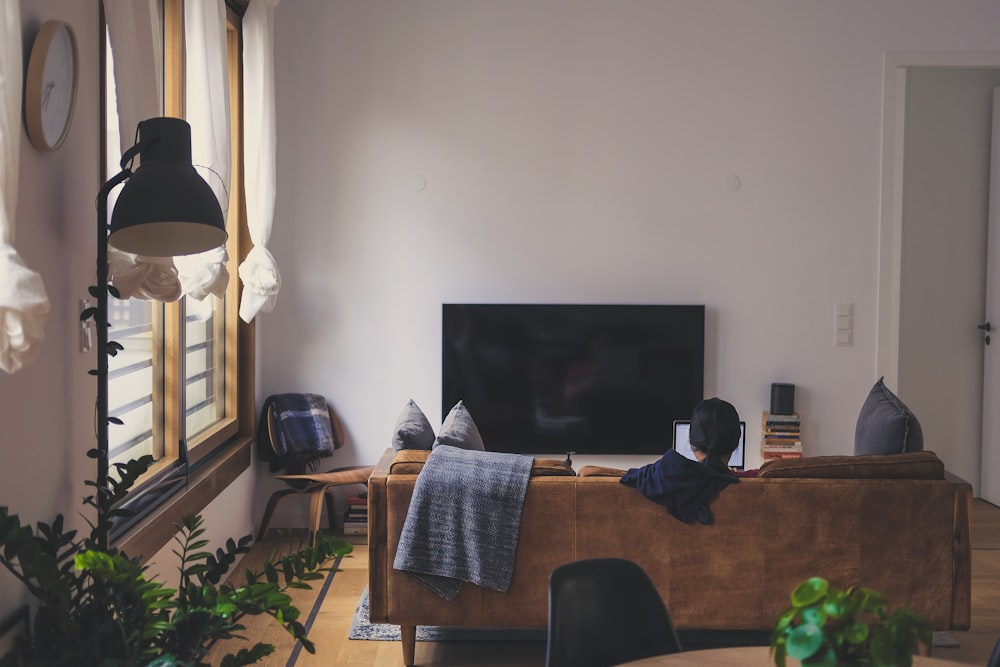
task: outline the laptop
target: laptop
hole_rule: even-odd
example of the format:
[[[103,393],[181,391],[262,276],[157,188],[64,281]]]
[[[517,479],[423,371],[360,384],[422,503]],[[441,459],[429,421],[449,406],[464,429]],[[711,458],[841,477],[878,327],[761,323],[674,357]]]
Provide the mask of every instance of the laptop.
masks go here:
[[[692,460],[697,460],[690,444],[689,434],[691,424],[689,420],[676,420],[673,424],[673,448],[683,455]],[[740,421],[740,425],[741,431],[739,443],[732,455],[729,462],[729,466],[737,470],[743,470],[745,465],[745,439],[746,425],[744,421]]]

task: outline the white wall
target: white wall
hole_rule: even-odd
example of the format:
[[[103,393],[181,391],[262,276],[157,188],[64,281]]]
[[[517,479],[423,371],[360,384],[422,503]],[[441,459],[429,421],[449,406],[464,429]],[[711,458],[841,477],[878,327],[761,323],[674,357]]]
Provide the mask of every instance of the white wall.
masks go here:
[[[254,490],[255,476],[252,470],[247,470],[235,479],[200,515],[203,520],[204,538],[210,542],[208,550],[212,552],[219,548],[223,548],[228,539],[238,540],[246,535],[255,534],[255,528],[252,524],[250,513]],[[178,543],[171,541],[152,557],[148,563],[148,575],[171,587],[177,587],[180,579],[179,567],[181,563],[175,552],[180,550]],[[231,573],[237,573],[241,581],[244,568],[239,559],[231,569]]]
[[[53,0],[22,0],[20,4],[25,67],[37,29],[48,19],[68,21],[75,33],[80,63],[76,110],[66,142],[55,152],[41,153],[31,146],[22,127],[20,135],[20,160],[15,246],[27,266],[41,275],[52,306],[38,360],[13,376],[0,371],[0,423],[4,424],[0,447],[0,503],[21,516],[22,522],[51,521],[57,513],[63,513],[69,525],[83,528],[81,499],[88,493],[83,480],[93,477],[93,464],[84,453],[95,445],[93,427],[94,381],[86,372],[96,364],[95,356],[78,353],[78,299],[86,295],[86,288],[95,282],[96,223],[95,196],[99,187],[98,84],[98,4]],[[9,575],[0,571],[0,620],[23,601],[22,587]]]
[[[410,396],[433,418],[440,413],[440,304],[449,301],[704,303],[708,308],[706,393],[731,399],[748,422],[750,442],[759,442],[759,414],[768,407],[770,382],[793,382],[808,454],[850,453],[857,412],[875,377],[875,350],[883,58],[885,51],[986,51],[1000,48],[999,6],[986,0],[955,5],[933,1],[807,2],[540,0],[506,2],[285,0],[276,10],[279,173],[275,231],[270,246],[282,268],[283,288],[274,311],[257,320],[262,344],[260,394],[310,390],[328,395],[350,431],[351,447],[338,453],[338,464],[373,461],[388,444],[393,420]],[[834,347],[834,305],[854,303],[854,345]],[[734,192],[725,185],[734,175],[742,185]]]

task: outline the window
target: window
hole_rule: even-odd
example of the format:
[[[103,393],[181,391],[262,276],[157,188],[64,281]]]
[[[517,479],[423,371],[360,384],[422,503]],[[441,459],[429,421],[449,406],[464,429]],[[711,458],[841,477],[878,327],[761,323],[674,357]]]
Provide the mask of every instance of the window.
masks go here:
[[[231,177],[224,186],[229,200],[227,212],[227,268],[230,278],[223,297],[211,295],[200,301],[186,295],[171,303],[143,299],[109,300],[110,339],[121,343],[125,350],[109,360],[109,414],[122,420],[124,425],[111,425],[109,431],[111,464],[151,454],[157,462],[131,493],[129,501],[137,516],[113,530],[112,538],[117,540],[172,500],[195,489],[197,473],[214,467],[235,449],[240,449],[239,461],[249,462],[249,439],[253,429],[252,326],[239,322],[237,267],[248,241],[242,184],[240,68],[240,13],[229,7],[227,14],[226,46],[229,66]],[[163,115],[184,118],[186,94],[185,80],[184,0],[159,0],[159,19],[163,37],[158,60],[163,63]],[[105,119],[106,177],[119,172],[120,146],[112,50],[105,39]],[[157,544],[165,543],[172,531],[162,536],[140,539],[144,551],[126,550],[131,554],[150,554]],[[184,514],[199,510],[210,500],[211,492],[201,492],[197,501],[185,504]],[[229,475],[239,474],[235,470],[245,463],[230,464]],[[209,180],[213,174],[202,171],[202,176]],[[117,193],[111,193],[110,211]],[[210,487],[221,487],[217,479]]]

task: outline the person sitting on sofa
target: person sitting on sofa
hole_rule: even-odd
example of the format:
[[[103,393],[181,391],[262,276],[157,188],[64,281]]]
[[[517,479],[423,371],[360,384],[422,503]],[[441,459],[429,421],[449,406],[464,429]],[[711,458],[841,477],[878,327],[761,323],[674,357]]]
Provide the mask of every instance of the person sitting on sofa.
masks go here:
[[[738,470],[727,465],[739,442],[740,432],[740,418],[734,406],[724,400],[713,398],[701,402],[694,410],[691,421],[690,442],[694,453],[698,460],[721,472],[727,472],[739,478],[758,477],[759,469]]]
[[[734,405],[715,397],[701,401],[695,408],[691,418],[690,441],[697,460],[689,459],[671,448],[657,462],[628,470],[621,478],[621,483],[636,488],[648,498],[666,507],[669,513],[686,523],[696,518],[701,524],[710,524],[712,517],[708,505],[724,488],[739,481],[727,465],[739,442],[740,432],[740,419]]]
[[[734,406],[730,403],[718,398],[711,398],[702,401],[696,406],[691,416],[690,443],[697,460],[712,469],[725,474],[733,474],[728,465],[731,456],[738,446],[741,433],[740,418]]]

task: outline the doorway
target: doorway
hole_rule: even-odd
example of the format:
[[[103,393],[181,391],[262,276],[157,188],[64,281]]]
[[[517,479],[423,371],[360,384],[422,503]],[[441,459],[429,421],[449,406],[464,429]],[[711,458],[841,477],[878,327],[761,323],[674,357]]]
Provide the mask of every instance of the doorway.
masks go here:
[[[890,54],[886,56],[883,132],[883,187],[880,245],[877,371],[920,418],[927,448],[936,452],[950,471],[971,482],[977,496],[980,488],[983,399],[983,334],[975,327],[983,321],[985,307],[986,231],[988,205],[992,90],[1000,84],[1000,54]]]

